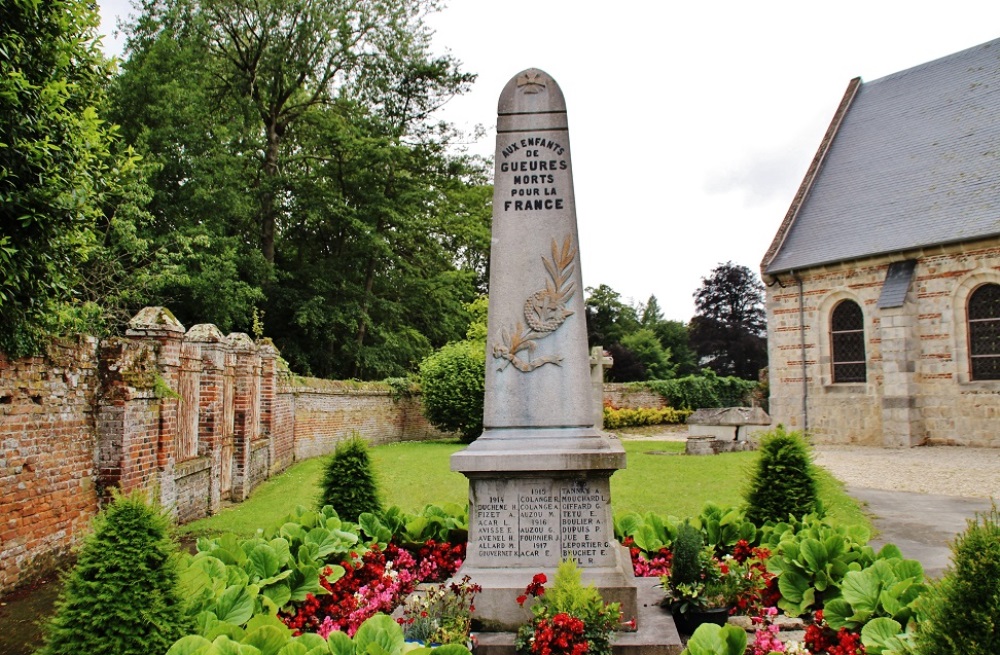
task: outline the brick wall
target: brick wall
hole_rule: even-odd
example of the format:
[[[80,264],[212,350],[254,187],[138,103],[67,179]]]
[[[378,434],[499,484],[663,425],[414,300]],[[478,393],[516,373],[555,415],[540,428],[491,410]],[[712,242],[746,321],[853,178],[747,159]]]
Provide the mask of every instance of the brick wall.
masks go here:
[[[382,385],[332,381],[298,377],[294,382],[285,384],[279,391],[279,397],[289,398],[288,404],[294,407],[294,458],[298,460],[331,453],[339,440],[350,436],[355,431],[373,445],[409,440],[424,440],[444,436],[430,425],[422,415],[419,399],[405,397],[394,399],[390,390]]]
[[[857,263],[816,268],[800,273],[803,288],[788,274],[767,288],[770,407],[771,418],[792,428],[803,428],[808,413],[808,429],[818,441],[904,447],[926,443],[951,443],[960,445],[1000,447],[996,419],[1000,414],[1000,381],[970,381],[965,310],[968,295],[983,282],[1000,283],[1000,241],[934,248],[908,254],[905,258],[918,260],[903,308],[878,309],[877,304],[890,259],[878,257]],[[835,304],[846,298],[858,303],[864,312],[867,379],[864,383],[846,384],[832,382],[829,334],[830,315]]]
[[[421,415],[419,398],[394,398],[386,385],[347,383],[295,378],[280,368],[277,350],[266,339],[257,345],[244,334],[222,335],[214,325],[197,325],[187,330],[164,308],[146,308],[131,321],[125,337],[101,341],[89,337],[53,344],[46,356],[13,360],[0,356],[0,594],[49,571],[80,539],[113,487],[124,492],[140,489],[155,494],[181,523],[215,513],[224,500],[241,501],[257,485],[297,460],[331,453],[338,441],[356,430],[373,444],[441,437]]]
[[[0,590],[11,588],[22,579],[30,579],[48,569],[74,545],[97,511],[94,401],[98,388],[97,339],[83,338],[52,345],[47,356],[10,360],[0,354],[0,515]]]

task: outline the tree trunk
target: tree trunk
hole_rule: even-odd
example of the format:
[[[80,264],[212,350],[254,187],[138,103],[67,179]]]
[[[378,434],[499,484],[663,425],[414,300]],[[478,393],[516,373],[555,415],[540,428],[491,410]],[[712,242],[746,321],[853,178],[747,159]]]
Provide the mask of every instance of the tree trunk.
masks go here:
[[[279,158],[281,135],[284,127],[275,121],[271,121],[267,126],[267,141],[265,149],[263,192],[261,196],[260,217],[260,228],[261,250],[267,262],[273,264],[275,253],[275,237],[277,210],[275,204],[275,191],[279,169]]]

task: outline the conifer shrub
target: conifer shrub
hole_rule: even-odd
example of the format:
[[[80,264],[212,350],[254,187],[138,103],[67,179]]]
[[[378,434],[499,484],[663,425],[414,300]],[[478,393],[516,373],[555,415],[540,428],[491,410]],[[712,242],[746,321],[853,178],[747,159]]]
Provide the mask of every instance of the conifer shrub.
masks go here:
[[[768,521],[785,521],[791,516],[800,518],[819,509],[817,484],[809,447],[800,431],[789,432],[780,424],[776,428],[762,435],[760,441],[760,454],[751,475],[745,497],[747,503],[746,518],[759,526]]]
[[[958,536],[952,545],[952,561],[941,580],[933,586],[921,602],[917,638],[917,651],[922,655],[995,655],[1000,652],[1000,515],[995,503],[992,508],[969,521],[966,530]]]
[[[673,556],[671,561],[670,580],[671,585],[686,584],[692,584],[699,580],[702,568],[701,555],[703,544],[703,539],[700,531],[686,521],[678,526],[677,533],[673,543],[672,550]]]
[[[338,443],[325,468],[321,486],[322,490],[318,508],[328,505],[332,507],[342,519],[357,522],[360,514],[366,512],[379,513],[381,509],[376,479],[373,471],[366,441],[355,431],[351,437]]]
[[[45,644],[38,655],[78,655],[82,653],[113,653],[117,655],[145,655],[164,652],[191,627],[183,610],[183,601],[178,588],[177,545],[172,537],[170,519],[161,509],[147,504],[144,494],[134,493],[127,496],[116,496],[112,502],[94,521],[94,531],[83,542],[76,565],[67,576],[54,615],[45,628]]]

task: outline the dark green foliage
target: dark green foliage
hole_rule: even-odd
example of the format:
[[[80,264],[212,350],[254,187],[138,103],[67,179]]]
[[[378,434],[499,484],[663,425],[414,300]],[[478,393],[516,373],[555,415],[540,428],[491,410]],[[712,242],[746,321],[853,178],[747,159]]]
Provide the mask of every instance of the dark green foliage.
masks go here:
[[[46,644],[39,653],[43,655],[94,653],[112,653],[119,655],[163,653],[191,627],[184,618],[183,603],[178,591],[177,548],[170,535],[170,521],[162,511],[148,505],[141,493],[116,498],[106,510],[95,519],[93,532],[84,542],[76,565],[69,574],[56,608],[56,613],[46,628]]]
[[[697,313],[691,320],[689,329],[690,341],[700,360],[720,375],[732,375],[749,380],[758,380],[760,370],[767,365],[766,332],[766,317],[763,300],[764,288],[757,276],[747,267],[728,262],[715,267],[709,276],[702,279],[702,286],[694,294]]]
[[[763,435],[760,440],[760,455],[751,476],[745,497],[748,504],[746,518],[761,527],[766,521],[784,521],[791,517],[800,518],[817,510],[818,505],[817,486],[809,446],[799,431],[788,432],[780,424],[776,428]]]
[[[483,425],[486,356],[484,343],[480,341],[463,341],[446,345],[421,363],[420,370],[424,414],[436,428],[449,432],[457,432],[465,443],[471,443],[482,433]]]
[[[919,655],[994,655],[1000,652],[1000,514],[995,503],[990,511],[977,515],[952,545],[952,562],[942,578],[932,589],[922,604],[922,610],[925,615],[919,623],[917,641]]]
[[[759,385],[755,382],[731,376],[719,377],[711,369],[706,369],[699,375],[691,375],[670,380],[653,380],[642,384],[664,397],[672,407],[679,409],[694,409],[740,406],[750,406],[753,392]]]
[[[686,522],[678,526],[677,533],[673,543],[673,556],[671,563],[670,581],[671,585],[686,584],[692,584],[699,580],[701,572],[701,553],[703,545],[702,533],[690,523]]]
[[[372,468],[366,441],[358,433],[353,433],[351,437],[338,443],[334,452],[326,466],[321,486],[322,490],[319,507],[331,506],[342,519],[354,522],[358,521],[359,515],[366,512],[377,513],[381,511],[376,480]]]
[[[602,346],[606,348],[621,342],[623,337],[639,329],[640,324],[636,309],[622,301],[620,294],[603,283],[597,287],[586,287],[586,313],[589,347]]]

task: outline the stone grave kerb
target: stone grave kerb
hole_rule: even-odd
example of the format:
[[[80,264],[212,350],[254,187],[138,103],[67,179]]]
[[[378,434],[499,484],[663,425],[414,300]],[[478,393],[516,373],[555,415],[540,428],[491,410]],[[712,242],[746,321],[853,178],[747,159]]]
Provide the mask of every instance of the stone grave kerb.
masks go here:
[[[498,108],[483,434],[467,448],[451,457],[451,468],[469,478],[470,524],[467,558],[458,577],[467,574],[484,588],[476,602],[478,620],[489,630],[513,630],[531,616],[515,602],[535,573],[544,572],[551,578],[561,559],[574,557],[582,568],[584,580],[598,587],[607,601],[620,601],[626,619],[637,616],[636,584],[628,553],[614,539],[610,492],[610,476],[627,465],[621,442],[595,429],[593,402],[566,104],[560,86],[543,71],[529,68],[511,79],[501,93]]]

